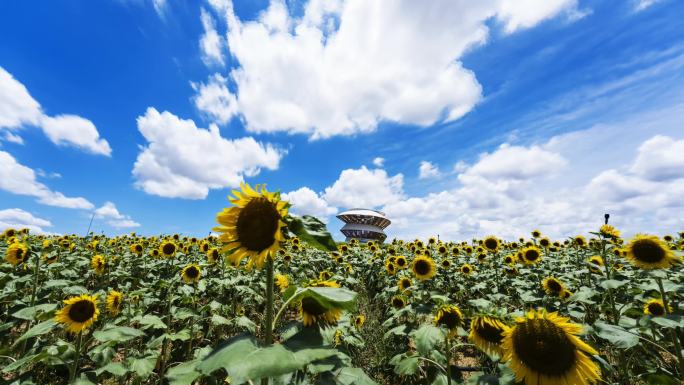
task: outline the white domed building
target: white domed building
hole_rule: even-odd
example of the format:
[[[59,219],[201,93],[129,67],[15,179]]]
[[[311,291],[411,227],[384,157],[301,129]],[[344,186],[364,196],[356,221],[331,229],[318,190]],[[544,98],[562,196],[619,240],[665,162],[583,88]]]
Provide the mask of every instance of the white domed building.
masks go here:
[[[346,223],[340,231],[346,236],[346,242],[352,239],[357,239],[362,242],[374,241],[383,243],[387,236],[384,232],[385,228],[390,225],[391,221],[387,218],[385,214],[379,211],[367,209],[354,208],[337,215],[337,218]]]

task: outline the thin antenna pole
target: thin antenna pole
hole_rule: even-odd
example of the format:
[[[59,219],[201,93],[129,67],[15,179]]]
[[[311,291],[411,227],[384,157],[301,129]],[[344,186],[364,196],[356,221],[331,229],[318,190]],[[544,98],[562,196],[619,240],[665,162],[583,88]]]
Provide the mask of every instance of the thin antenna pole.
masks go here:
[[[90,234],[90,230],[92,225],[95,214],[94,212],[93,212],[88,228],[87,232],[85,236],[86,237]]]

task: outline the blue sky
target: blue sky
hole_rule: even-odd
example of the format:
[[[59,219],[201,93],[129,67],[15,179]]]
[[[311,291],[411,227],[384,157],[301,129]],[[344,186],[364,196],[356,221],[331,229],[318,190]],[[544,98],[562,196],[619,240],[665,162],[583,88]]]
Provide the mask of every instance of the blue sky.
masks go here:
[[[325,218],[337,238],[341,224],[333,214],[353,205],[384,210],[394,222],[387,233],[406,238],[436,234],[457,239],[494,233],[508,238],[525,234],[535,226],[556,238],[585,232],[599,224],[607,210],[624,231],[666,233],[684,229],[684,206],[674,198],[684,193],[684,54],[683,2],[676,1],[547,1],[435,2],[293,1],[233,1],[114,0],[108,1],[4,2],[0,7],[0,227],[14,226],[59,233],[85,233],[91,214],[97,213],[92,230],[115,234],[126,232],[207,234],[214,225],[214,214],[227,204],[226,195],[242,180],[282,191],[295,204],[293,211]]]

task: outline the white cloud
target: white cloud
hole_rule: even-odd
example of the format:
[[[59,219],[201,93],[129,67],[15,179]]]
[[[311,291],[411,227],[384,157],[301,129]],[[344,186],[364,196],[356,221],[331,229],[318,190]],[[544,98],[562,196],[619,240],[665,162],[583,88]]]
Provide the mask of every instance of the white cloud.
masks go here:
[[[327,201],[329,205],[347,208],[372,208],[398,201],[403,198],[403,174],[398,174],[390,177],[384,169],[369,169],[363,166],[359,169],[347,169],[342,171],[337,181],[334,182],[332,186],[326,188],[322,196]]]
[[[141,225],[140,224],[130,219],[123,219],[119,220],[111,220],[107,222],[110,226],[111,226],[118,229],[125,228],[131,228],[138,227]]]
[[[661,1],[662,0],[635,0],[634,3],[634,8],[636,12],[641,11]]]
[[[18,135],[11,133],[13,132],[8,131],[6,132],[5,133],[4,140],[8,142],[9,142],[22,145],[24,144],[23,138],[22,138]]]
[[[0,129],[17,130],[27,125],[41,127],[46,136],[55,144],[71,146],[96,154],[110,156],[111,149],[107,141],[101,138],[95,126],[91,121],[75,115],[60,115],[52,117],[44,114],[39,103],[32,98],[25,86],[15,79],[4,69],[0,66]],[[17,143],[24,143],[20,136],[8,132],[4,136],[5,140]]]
[[[207,114],[209,118],[220,124],[227,124],[233,116],[237,114],[238,110],[236,97],[231,93],[227,87],[227,80],[219,74],[215,74],[214,76],[210,77],[207,83],[191,83],[197,93],[193,98],[196,108],[200,111]]]
[[[33,169],[20,164],[16,160],[13,156],[6,152],[0,150],[0,189],[14,194],[21,195],[32,196],[38,198],[38,202],[47,205],[67,208],[86,209],[91,209],[95,206],[83,197],[66,197],[60,192],[52,191],[45,185],[37,181],[36,174]]]
[[[304,17],[293,19],[283,0],[272,0],[268,8],[254,21],[242,21],[233,13],[232,2],[213,0],[211,4],[225,17],[228,25],[227,40],[231,55],[240,66],[231,70],[230,77],[236,84],[239,112],[244,117],[248,130],[255,132],[283,131],[308,134],[314,139],[374,131],[380,120],[428,126],[436,122],[456,120],[468,112],[481,98],[481,88],[472,71],[464,68],[459,60],[468,49],[484,43],[488,35],[487,21],[493,18],[500,20],[509,32],[532,26],[563,11],[575,8],[575,0],[478,1],[474,2],[444,0],[435,2],[350,0],[346,1],[309,1],[304,7]]]
[[[51,227],[52,223],[48,220],[34,216],[30,213],[24,210],[17,208],[8,209],[0,210],[0,232],[7,228],[12,228],[17,229],[28,228],[33,233],[41,234],[46,233],[43,227]]]
[[[200,46],[202,54],[202,60],[207,66],[218,65],[223,66],[225,62],[223,53],[224,39],[216,32],[215,22],[212,16],[203,8],[201,10],[201,21],[204,29],[204,33],[200,40]]]
[[[482,155],[477,163],[468,169],[465,175],[474,176],[479,176],[489,180],[524,180],[536,177],[545,176],[556,174],[566,167],[567,162],[563,157],[558,154],[542,149],[537,146],[532,146],[528,148],[519,146],[511,146],[507,144],[503,144],[494,152],[490,154],[486,153]]]
[[[160,18],[164,19],[168,8],[168,4],[167,0],[152,0],[153,6],[156,12]]]
[[[428,161],[421,161],[419,168],[419,179],[423,179],[434,178],[439,177],[441,174],[437,166],[432,163]]]
[[[230,140],[222,137],[217,126],[212,124],[208,129],[198,128],[192,120],[183,120],[167,111],[160,113],[150,106],[145,114],[137,119],[138,129],[148,143],[139,153],[133,169],[136,186],[149,194],[173,198],[204,199],[211,189],[239,186],[246,176],[255,176],[264,168],[272,170],[277,169],[284,152],[269,144],[264,145],[249,137]]]
[[[677,141],[667,136],[657,135],[646,141],[639,147],[637,156],[630,170],[646,179],[657,181],[680,178],[684,178],[684,140]]]
[[[73,115],[60,115],[53,117],[44,116],[41,120],[41,125],[45,133],[52,142],[58,145],[68,145],[77,147],[94,154],[98,154],[107,156],[111,156],[111,148],[106,140],[100,138],[97,130],[94,124],[89,120]]]
[[[381,157],[377,157],[373,159],[373,165],[377,167],[383,167],[385,160],[385,159]]]
[[[117,228],[124,228],[139,227],[140,224],[132,220],[131,216],[121,214],[114,203],[108,201],[102,206],[96,209],[94,212],[96,218],[104,219],[108,219],[107,222],[110,226]]]
[[[283,199],[292,204],[290,211],[295,214],[300,215],[312,215],[327,223],[328,217],[337,213],[337,208],[329,206],[327,202],[314,191],[307,187],[302,187],[299,189],[288,193],[282,194]]]

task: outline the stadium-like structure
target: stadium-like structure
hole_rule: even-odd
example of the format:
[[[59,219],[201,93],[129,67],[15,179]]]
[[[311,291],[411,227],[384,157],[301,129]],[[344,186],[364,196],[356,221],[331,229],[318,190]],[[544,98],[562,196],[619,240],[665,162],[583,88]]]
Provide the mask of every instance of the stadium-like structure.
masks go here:
[[[383,242],[387,237],[383,230],[392,223],[382,212],[374,210],[358,208],[354,208],[337,215],[337,218],[346,223],[340,231],[346,236],[346,241],[353,239],[357,239],[362,242],[372,241]]]

